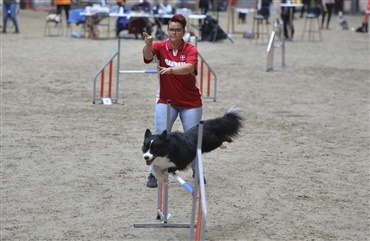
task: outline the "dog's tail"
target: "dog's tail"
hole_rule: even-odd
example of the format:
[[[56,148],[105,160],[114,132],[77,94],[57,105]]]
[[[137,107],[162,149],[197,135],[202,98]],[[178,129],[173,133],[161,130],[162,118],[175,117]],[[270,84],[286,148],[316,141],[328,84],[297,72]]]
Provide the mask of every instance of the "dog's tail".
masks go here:
[[[231,142],[233,138],[238,136],[241,128],[243,127],[243,122],[244,118],[243,118],[240,113],[242,111],[234,106],[228,110],[222,118],[221,120],[222,132],[226,139],[223,141]]]
[[[242,127],[243,127],[243,123],[244,119],[240,113],[242,111],[238,108],[232,107],[225,113],[223,117],[207,120],[204,123],[203,135],[202,148],[202,152],[209,152],[221,146],[222,142],[232,142],[233,138],[238,136]]]

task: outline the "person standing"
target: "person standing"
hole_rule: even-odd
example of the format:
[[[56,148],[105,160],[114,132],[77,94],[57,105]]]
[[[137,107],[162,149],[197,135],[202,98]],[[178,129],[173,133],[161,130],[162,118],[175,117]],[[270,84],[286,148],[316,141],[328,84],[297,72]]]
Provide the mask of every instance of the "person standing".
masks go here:
[[[261,8],[266,8],[269,10],[269,14],[271,11],[271,6],[273,3],[273,1],[271,0],[262,0],[261,3]],[[269,19],[270,18],[266,18],[266,24],[270,24]]]
[[[294,28],[293,21],[295,8],[293,7],[281,7],[281,18],[283,21],[283,26],[284,36],[286,40],[293,40],[294,32]],[[280,3],[286,4],[287,2],[287,0],[282,0],[282,2]]]
[[[8,18],[10,17],[11,21],[12,20],[15,27],[15,33],[19,33],[19,28],[17,19],[16,14],[17,14],[17,10],[18,0],[3,0],[3,28],[2,32],[5,33],[6,33],[7,23]]]
[[[56,15],[57,13],[58,15],[62,14],[62,9],[64,9],[66,17],[66,22],[68,27],[69,25],[68,21],[69,17],[69,13],[71,6],[71,0],[55,0],[56,5],[57,9]]]
[[[200,14],[205,15],[207,15],[209,8],[209,0],[200,0],[199,3],[199,8]],[[204,22],[204,20],[199,19],[198,22],[200,29],[203,24]]]
[[[206,15],[208,13],[209,7],[209,0],[200,0],[199,4],[200,14]]]
[[[145,0],[140,0],[139,3],[135,4],[131,9],[134,11],[138,11],[151,12],[151,5],[149,1]]]
[[[362,22],[362,26],[358,27],[356,30],[356,32],[363,33],[367,33],[368,31],[368,22],[370,14],[370,0],[368,0],[367,5],[367,9],[366,9],[364,17]]]
[[[327,13],[328,15],[328,16],[326,24],[326,29],[329,29],[329,26],[331,17],[335,4],[335,0],[322,0],[323,15],[322,16],[321,29],[324,29],[324,24],[326,16]]]
[[[144,63],[148,64],[152,62],[155,56],[159,61],[158,71],[159,73],[159,88],[157,95],[155,109],[155,133],[160,134],[167,128],[167,100],[171,100],[170,123],[171,128],[179,115],[184,131],[188,130],[192,127],[198,125],[202,117],[203,105],[201,94],[199,89],[196,84],[196,80],[198,60],[198,51],[195,46],[183,40],[186,30],[185,30],[187,21],[183,15],[175,13],[169,21],[167,30],[168,34],[168,40],[153,43],[153,37],[144,32],[145,44],[143,48],[143,57]],[[147,183],[147,187],[153,188],[157,186],[157,181],[152,173],[153,167],[151,164]],[[195,164],[193,160],[192,166],[194,178]]]
[[[125,7],[125,0],[116,0],[116,5],[117,3],[118,7]]]
[[[303,6],[302,6],[300,14],[300,18],[303,18],[304,16],[304,12],[306,12],[304,11],[309,12],[311,8],[311,0],[302,0],[302,2]]]

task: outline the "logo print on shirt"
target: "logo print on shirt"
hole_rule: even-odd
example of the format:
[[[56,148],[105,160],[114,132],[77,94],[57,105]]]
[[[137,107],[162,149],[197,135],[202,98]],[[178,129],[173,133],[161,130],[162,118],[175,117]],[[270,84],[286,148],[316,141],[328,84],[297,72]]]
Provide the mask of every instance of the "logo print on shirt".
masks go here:
[[[186,58],[185,55],[180,55],[180,59],[181,61],[185,61]]]

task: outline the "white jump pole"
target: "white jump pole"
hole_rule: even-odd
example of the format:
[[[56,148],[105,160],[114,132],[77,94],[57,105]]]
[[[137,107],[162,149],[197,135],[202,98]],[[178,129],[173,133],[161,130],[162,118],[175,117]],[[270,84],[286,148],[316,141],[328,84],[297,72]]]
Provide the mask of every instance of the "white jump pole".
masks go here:
[[[176,174],[175,173],[171,173],[172,175],[186,190],[187,191],[191,194],[193,194],[193,188],[180,177]]]
[[[281,37],[281,33],[280,31],[280,36],[277,36],[282,39],[281,43],[276,45],[275,42],[275,38],[276,34],[275,29],[279,23],[274,22],[274,29],[271,34],[270,37],[267,47],[266,53],[267,55],[267,59],[266,72],[274,70],[273,69],[274,63],[273,65],[274,59],[274,49],[280,47],[281,47],[282,51],[282,59],[281,61],[282,67],[285,67],[285,38],[283,38]],[[281,23],[280,25],[280,29],[282,29]]]
[[[202,160],[202,150],[203,128],[204,123],[202,120],[199,125],[197,146],[196,165],[195,176],[193,192],[193,203],[191,223],[190,240],[194,240],[198,241],[200,240],[204,241],[206,222],[206,204],[205,191],[204,174]],[[194,234],[195,222],[195,218],[197,197],[198,195],[198,209],[196,229]]]
[[[159,72],[156,70],[120,70],[119,73],[122,74],[156,74]]]

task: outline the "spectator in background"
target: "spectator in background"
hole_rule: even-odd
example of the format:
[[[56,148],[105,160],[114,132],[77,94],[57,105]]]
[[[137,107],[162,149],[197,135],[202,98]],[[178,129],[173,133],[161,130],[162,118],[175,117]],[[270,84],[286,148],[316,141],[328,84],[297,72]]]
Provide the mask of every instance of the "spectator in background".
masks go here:
[[[356,30],[356,32],[363,33],[367,33],[368,31],[368,21],[370,14],[370,0],[368,0],[367,4],[367,8],[365,12],[365,15],[363,19],[362,26],[358,27]]]
[[[7,21],[9,17],[13,21],[15,28],[15,33],[19,33],[19,29],[18,22],[16,16],[17,10],[18,0],[3,0],[3,28],[2,32],[5,33],[6,33]]]
[[[261,8],[262,8],[264,7],[269,9],[269,13],[271,13],[271,11],[270,7],[273,2],[272,0],[262,0],[261,4]],[[269,24],[269,21],[267,17],[266,22],[266,24]]]
[[[334,13],[337,14],[340,12],[344,13],[343,12],[343,8],[344,0],[335,0],[335,6]]]
[[[144,31],[151,35],[153,23],[151,22],[151,18],[147,17],[131,17],[130,19],[129,30],[128,28],[129,32],[134,33],[136,37],[140,34],[142,35]],[[133,11],[145,12],[146,13],[151,13],[152,11],[150,2],[147,0],[140,0],[139,3],[135,4],[131,9]]]
[[[331,17],[335,4],[335,0],[322,0],[322,4],[323,12],[322,18],[321,29],[324,29],[324,24],[326,16],[326,14],[328,14],[327,19],[326,25],[326,29],[329,29],[329,26]]]
[[[118,7],[124,7],[125,5],[125,0],[116,0],[116,5],[117,3]]]
[[[273,2],[272,0],[262,0],[261,5],[261,7],[265,7],[269,8],[270,11],[270,7]]]
[[[159,0],[159,2],[153,9],[153,14],[166,15],[164,14],[172,15],[173,13],[173,9],[171,5],[165,2],[163,1],[165,0]],[[159,17],[155,17],[155,22],[157,26],[157,31],[155,35],[157,39],[162,40],[166,38],[166,33],[162,30],[163,25],[169,24],[168,23],[170,19],[170,18]]]
[[[161,15],[167,14],[172,15],[173,13],[173,9],[171,5],[167,3],[163,0],[159,0],[159,2],[153,9],[153,13]],[[156,18],[155,20],[157,25],[160,27],[162,27],[163,24],[168,24],[168,20],[169,22],[170,18]],[[159,21],[161,22],[158,22]]]
[[[136,4],[132,7],[132,10],[136,11],[140,11],[149,12],[151,11],[151,4],[146,0],[140,0],[140,2]]]
[[[71,0],[55,0],[56,5],[57,9],[56,15],[57,14],[62,14],[62,9],[64,9],[66,17],[67,26],[69,27],[68,18],[69,20],[69,12],[71,8]]]
[[[200,0],[199,2],[199,6],[200,14],[206,15],[209,9],[209,0]],[[200,19],[198,20],[199,26],[203,26],[202,25],[204,21],[203,21]]]
[[[207,13],[209,9],[209,0],[200,0],[199,4],[200,14],[205,14],[203,15],[207,14]]]
[[[300,18],[303,18],[305,10],[306,11],[308,12],[310,10],[311,6],[311,0],[303,0],[302,3],[303,5],[301,9]]]
[[[283,21],[283,26],[284,36],[286,40],[292,40],[294,35],[294,28],[293,21],[295,9],[294,7],[281,7],[280,14],[281,12],[281,18]],[[281,3],[287,3],[287,0],[282,0]],[[292,13],[292,17],[291,15]]]
[[[172,6],[164,1],[165,0],[159,0],[159,2],[156,7],[156,9],[158,12],[158,14],[172,14]]]

